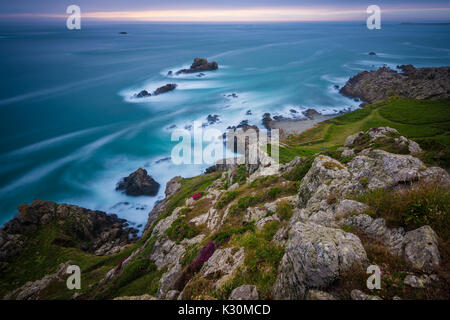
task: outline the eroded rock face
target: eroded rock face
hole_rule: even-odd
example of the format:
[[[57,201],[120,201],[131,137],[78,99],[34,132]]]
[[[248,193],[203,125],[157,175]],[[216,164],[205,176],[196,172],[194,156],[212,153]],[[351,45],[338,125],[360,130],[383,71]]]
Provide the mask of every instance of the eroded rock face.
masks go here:
[[[0,261],[5,261],[18,254],[22,251],[27,232],[34,231],[51,223],[56,222],[60,225],[64,225],[65,237],[57,237],[52,244],[65,247],[77,247],[85,251],[95,253],[99,255],[106,255],[120,251],[128,244],[136,240],[136,235],[138,230],[127,227],[127,223],[125,219],[120,219],[115,215],[109,215],[103,212],[85,209],[74,205],[58,204],[53,202],[36,200],[30,205],[20,205],[18,214],[0,229]]]
[[[297,222],[291,229],[289,233],[289,239],[286,245],[285,253],[282,259],[277,279],[273,290],[273,294],[276,299],[304,299],[308,289],[320,288],[328,286],[341,275],[355,265],[361,265],[366,262],[367,258],[366,253],[359,238],[355,235],[338,229],[325,227],[311,222],[307,223]]]
[[[229,300],[258,300],[259,298],[258,292],[256,286],[252,285],[243,285],[234,289],[231,293],[229,297]]]
[[[351,98],[357,97],[366,102],[371,103],[386,99],[393,95],[396,95],[408,98],[421,99],[448,99],[450,96],[450,67],[428,68],[415,68],[411,65],[399,66],[403,73],[400,73],[387,67],[382,67],[374,71],[364,71],[354,76],[348,80],[344,87],[340,88],[340,93]]]
[[[143,196],[141,195],[153,196],[157,194],[160,186],[152,177],[148,175],[147,170],[140,168],[135,171],[127,177],[123,178],[116,187],[116,190],[124,190],[127,195],[134,196]]]
[[[244,262],[245,254],[244,248],[226,248],[222,249],[217,249],[209,259],[202,267],[200,273],[203,277],[210,278],[218,278],[220,279],[216,282],[216,286],[220,286],[222,284],[227,280],[229,275],[231,274]]]
[[[189,69],[183,69],[176,72],[177,75],[181,74],[194,73],[208,71],[217,70],[218,68],[218,64],[216,61],[208,62],[207,59],[201,58],[195,58],[193,63],[192,64]]]

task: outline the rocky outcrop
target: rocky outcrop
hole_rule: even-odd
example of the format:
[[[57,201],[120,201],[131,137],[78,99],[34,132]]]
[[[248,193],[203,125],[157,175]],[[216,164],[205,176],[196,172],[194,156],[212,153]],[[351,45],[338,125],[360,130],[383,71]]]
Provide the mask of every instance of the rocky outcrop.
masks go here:
[[[136,96],[134,97],[141,98],[147,97],[151,96],[151,92],[150,94],[147,90],[143,90],[138,93],[134,95]]]
[[[366,102],[372,103],[386,99],[392,96],[400,96],[408,98],[421,99],[448,99],[450,96],[450,67],[428,68],[416,68],[411,65],[404,65],[397,67],[403,72],[398,72],[387,67],[382,67],[375,71],[364,71],[350,78],[344,86],[340,89],[340,93],[351,98],[357,97]]]
[[[64,232],[55,238],[52,244],[57,246],[68,247],[76,247],[82,250],[100,255],[107,255],[121,251],[126,245],[136,240],[137,229],[127,227],[127,223],[125,219],[120,219],[115,215],[109,215],[103,212],[85,209],[77,206],[64,204],[58,204],[53,202],[36,200],[30,205],[21,205],[17,215],[0,229],[0,261],[5,261],[19,254],[23,249],[26,244],[27,234],[54,223],[64,227],[60,229]]]
[[[124,190],[127,195],[134,196],[143,196],[141,195],[153,196],[157,194],[160,186],[152,177],[148,175],[146,169],[138,168],[135,172],[131,173],[128,177],[123,178],[116,186],[116,190]]]
[[[396,129],[388,127],[380,127],[378,128],[372,128],[365,132],[359,132],[347,137],[344,143],[344,147],[340,149],[342,152],[341,157],[353,156],[361,151],[367,152],[368,150],[381,145],[389,146],[392,149],[396,149],[398,153],[409,154],[407,153],[413,154],[421,152],[422,150],[419,145],[415,141],[407,139],[406,137],[400,135]]]
[[[156,89],[153,94],[154,96],[168,92],[176,89],[177,85],[175,84],[167,84],[163,86]]]
[[[359,238],[355,235],[338,229],[325,227],[318,224],[297,222],[289,232],[289,239],[287,244],[285,253],[282,259],[278,277],[274,286],[273,294],[276,299],[305,299],[308,289],[322,288],[328,286],[341,275],[356,265],[360,265],[364,264],[367,258],[366,253]]]
[[[230,275],[244,262],[245,252],[243,248],[225,248],[223,249],[217,249],[209,259],[203,266],[199,273],[206,278],[211,278],[218,279],[215,283],[217,288],[228,280]]]
[[[317,118],[315,117],[322,115],[319,112],[314,109],[308,109],[302,112],[304,116],[310,119],[312,119]]]
[[[157,96],[157,95],[172,91],[176,89],[177,85],[178,84],[167,84],[163,86],[158,88],[153,92],[153,96]],[[139,98],[144,98],[152,96],[152,94],[146,90],[141,90],[140,92],[134,95],[134,97]]]
[[[182,74],[194,73],[201,72],[216,70],[218,69],[218,64],[216,61],[208,62],[207,59],[201,58],[195,58],[193,63],[192,64],[189,69],[183,69],[176,72],[177,75]]]

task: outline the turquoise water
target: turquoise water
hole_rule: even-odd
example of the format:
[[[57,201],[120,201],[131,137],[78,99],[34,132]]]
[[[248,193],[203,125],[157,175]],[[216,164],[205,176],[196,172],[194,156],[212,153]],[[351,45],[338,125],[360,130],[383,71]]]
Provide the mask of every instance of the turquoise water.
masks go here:
[[[335,23],[184,25],[178,24],[86,25],[79,31],[67,31],[62,23],[58,25],[13,26],[0,25],[0,65],[1,75],[0,106],[0,224],[15,215],[17,205],[39,199],[71,203],[118,214],[136,225],[144,224],[155,201],[163,197],[165,183],[175,175],[192,176],[201,172],[207,165],[175,165],[169,161],[157,161],[168,156],[175,143],[170,141],[172,126],[183,127],[197,120],[205,122],[207,114],[219,114],[222,122],[213,126],[221,130],[244,119],[259,125],[263,113],[288,114],[290,109],[315,108],[324,113],[332,114],[344,109],[356,108],[358,103],[339,95],[333,85],[343,85],[348,78],[358,72],[384,65],[413,64],[420,67],[450,65],[450,27],[384,24],[382,30],[370,31],[361,23]],[[116,182],[139,167],[144,167],[163,186],[156,197],[128,197],[114,190]],[[188,66],[195,56],[217,60],[221,68],[201,78],[191,75],[167,77],[167,72]],[[144,89],[154,90],[161,85],[174,82],[179,87],[173,92],[143,100],[132,99],[132,94]],[[239,98],[225,97],[235,92]],[[368,56],[369,51],[377,52],[377,56]],[[120,35],[119,31],[127,31],[128,35]],[[253,111],[251,116],[246,115],[247,110]]]

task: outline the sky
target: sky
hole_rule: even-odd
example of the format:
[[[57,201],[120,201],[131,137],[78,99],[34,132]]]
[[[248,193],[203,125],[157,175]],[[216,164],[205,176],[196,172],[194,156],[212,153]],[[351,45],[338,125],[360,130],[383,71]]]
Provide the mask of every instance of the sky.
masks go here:
[[[382,9],[383,19],[388,20],[414,21],[425,20],[450,21],[450,0],[411,0],[407,1],[381,0],[362,1],[358,0],[194,0],[95,0],[0,0],[0,19],[46,19],[67,17],[66,8],[73,4],[80,6],[83,18],[118,21],[240,21],[352,21],[363,20],[367,17],[366,8],[370,5],[377,5]]]

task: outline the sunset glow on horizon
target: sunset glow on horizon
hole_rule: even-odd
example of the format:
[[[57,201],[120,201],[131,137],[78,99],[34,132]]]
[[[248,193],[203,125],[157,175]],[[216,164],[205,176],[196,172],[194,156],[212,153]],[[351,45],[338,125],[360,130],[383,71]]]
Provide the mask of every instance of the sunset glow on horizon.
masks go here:
[[[367,16],[366,8],[350,9],[352,8],[341,9],[318,7],[295,7],[291,8],[276,8],[222,9],[196,9],[174,10],[162,10],[122,11],[100,11],[84,12],[82,7],[82,17],[90,19],[118,21],[126,21],[171,22],[238,22],[242,21],[257,22],[262,22],[329,21],[354,21],[363,19]],[[416,13],[425,13],[431,16],[435,14],[450,16],[450,8],[392,8],[382,9],[382,13],[389,15],[410,15]],[[64,18],[68,15],[64,13],[59,14],[51,13],[19,13],[17,14],[0,14],[0,17],[11,18]]]

